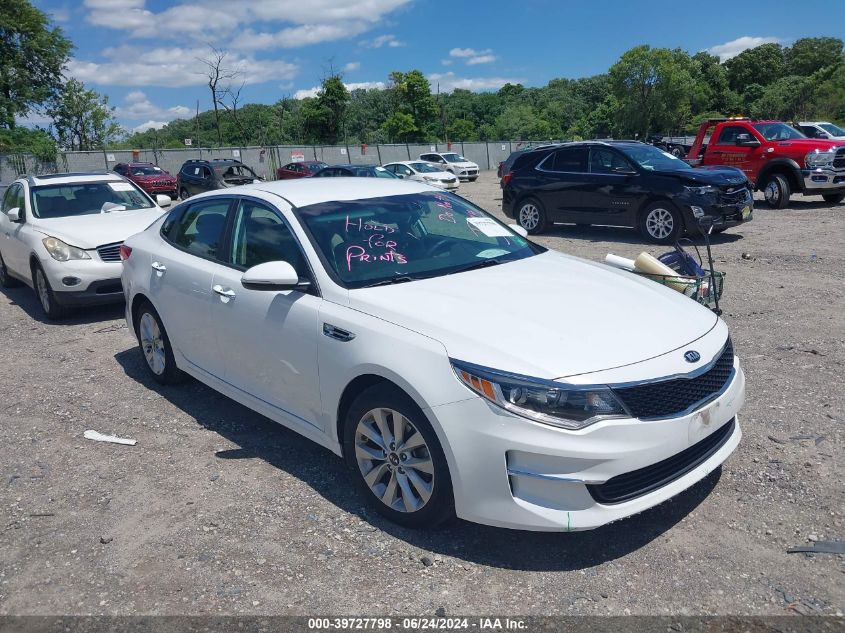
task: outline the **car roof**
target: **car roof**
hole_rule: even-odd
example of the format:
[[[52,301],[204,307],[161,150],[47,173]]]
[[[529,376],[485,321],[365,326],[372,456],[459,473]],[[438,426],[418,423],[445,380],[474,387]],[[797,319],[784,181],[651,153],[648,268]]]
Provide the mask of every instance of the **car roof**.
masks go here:
[[[31,187],[32,186],[81,183],[90,182],[105,182],[124,181],[123,177],[113,172],[104,172],[76,172],[70,173],[48,174],[36,176],[32,176],[27,179]]]
[[[443,193],[441,190],[419,182],[394,178],[385,179],[379,178],[338,177],[314,179],[308,178],[255,183],[243,186],[238,189],[262,192],[282,197],[294,206],[299,207],[331,201],[357,200],[430,191]],[[220,190],[217,195],[221,195],[228,190]]]
[[[797,124],[800,125],[814,125],[827,124],[831,124],[827,121],[802,121]]]

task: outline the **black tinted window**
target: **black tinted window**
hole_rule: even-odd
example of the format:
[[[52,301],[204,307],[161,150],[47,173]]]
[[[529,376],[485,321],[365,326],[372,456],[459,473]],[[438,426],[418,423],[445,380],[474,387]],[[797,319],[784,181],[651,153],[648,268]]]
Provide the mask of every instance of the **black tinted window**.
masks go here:
[[[739,134],[747,134],[751,136],[748,130],[741,126],[725,126],[722,130],[716,143],[718,145],[726,145],[733,146],[737,144],[736,139]]]
[[[18,184],[14,184],[8,188],[3,199],[2,210],[6,214],[10,209],[17,208],[21,209],[21,218],[23,214],[24,201],[23,196],[23,187]]]
[[[214,199],[214,200],[198,202],[190,206],[170,232],[172,242],[176,245],[204,258],[218,258],[222,251],[222,244],[228,208],[230,203],[229,199]]]
[[[277,212],[264,205],[248,200],[242,200],[239,205],[234,228],[233,250],[229,262],[243,269],[271,261],[285,261],[291,264],[300,276],[307,276],[307,268],[304,258],[292,233]]]
[[[556,151],[543,163],[542,168],[547,171],[566,172],[587,172],[587,149],[582,147],[576,148],[564,148]]]
[[[590,149],[590,173],[602,173],[609,174],[632,169],[625,159],[614,151],[606,148],[594,147]]]

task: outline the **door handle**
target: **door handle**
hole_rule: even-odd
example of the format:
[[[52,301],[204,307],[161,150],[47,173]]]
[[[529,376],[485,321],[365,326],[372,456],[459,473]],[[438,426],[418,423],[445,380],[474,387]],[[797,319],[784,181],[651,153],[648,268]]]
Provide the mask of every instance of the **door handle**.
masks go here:
[[[230,300],[236,298],[236,293],[232,289],[216,284],[212,287],[213,292],[219,295],[226,300]]]
[[[157,272],[162,274],[166,272],[167,269],[165,265],[157,261],[153,261],[151,265],[152,269],[153,269]]]

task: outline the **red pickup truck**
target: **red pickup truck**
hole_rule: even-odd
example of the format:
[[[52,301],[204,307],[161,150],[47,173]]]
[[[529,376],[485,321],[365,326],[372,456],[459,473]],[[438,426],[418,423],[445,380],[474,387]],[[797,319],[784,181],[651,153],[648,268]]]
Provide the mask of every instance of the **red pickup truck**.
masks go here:
[[[686,159],[692,166],[708,166],[721,165],[737,167],[743,171],[756,189],[764,192],[765,200],[771,207],[782,208],[786,206],[792,193],[807,195],[821,195],[827,203],[837,204],[845,198],[845,141],[811,139],[783,122],[753,120],[745,118],[711,119],[702,124]]]

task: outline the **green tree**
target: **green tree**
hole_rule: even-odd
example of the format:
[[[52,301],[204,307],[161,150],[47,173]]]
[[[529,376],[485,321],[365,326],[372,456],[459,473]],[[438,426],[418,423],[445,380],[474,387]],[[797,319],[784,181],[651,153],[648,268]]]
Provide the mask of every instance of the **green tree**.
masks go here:
[[[458,119],[451,122],[448,127],[448,131],[449,139],[455,141],[472,141],[478,139],[476,128],[472,121],[465,119]]]
[[[514,140],[549,140],[552,136],[552,127],[549,122],[541,118],[534,108],[526,104],[513,104],[505,109],[495,122],[496,138]]]
[[[398,71],[390,73],[391,84],[390,89],[397,111],[410,115],[417,135],[430,126],[436,123],[439,115],[439,109],[435,100],[431,93],[430,84],[423,74],[416,69],[405,73]]]
[[[64,85],[59,95],[49,107],[47,113],[52,119],[58,142],[61,147],[73,150],[81,150],[100,149],[120,135],[122,131],[114,116],[114,108],[108,105],[108,98],[86,88],[82,82],[76,79],[69,79]]]
[[[765,86],[776,81],[785,75],[786,69],[783,49],[778,43],[767,43],[744,51],[725,62],[730,87],[741,94],[749,84],[755,83]]]
[[[51,162],[55,160],[57,150],[55,141],[46,130],[39,128],[32,129],[23,127],[17,127],[10,129],[0,128],[0,153],[30,153],[43,162]]]
[[[4,0],[0,5],[0,128],[15,128],[15,118],[26,116],[29,112],[45,103],[57,94],[61,85],[61,74],[72,48],[71,42],[66,39],[58,27],[50,28],[47,16],[26,0]]]
[[[407,113],[398,112],[393,114],[382,124],[382,128],[386,136],[391,142],[398,141],[408,141],[410,137],[419,131],[414,121],[413,116]]]
[[[817,38],[801,38],[784,51],[788,74],[808,76],[822,69],[842,62],[843,48],[843,41],[837,38],[829,37],[821,37]]]
[[[778,80],[766,87],[761,97],[754,103],[750,112],[751,116],[762,119],[797,120],[810,118],[812,111],[812,101],[815,87],[815,83],[811,77],[789,76]]]

